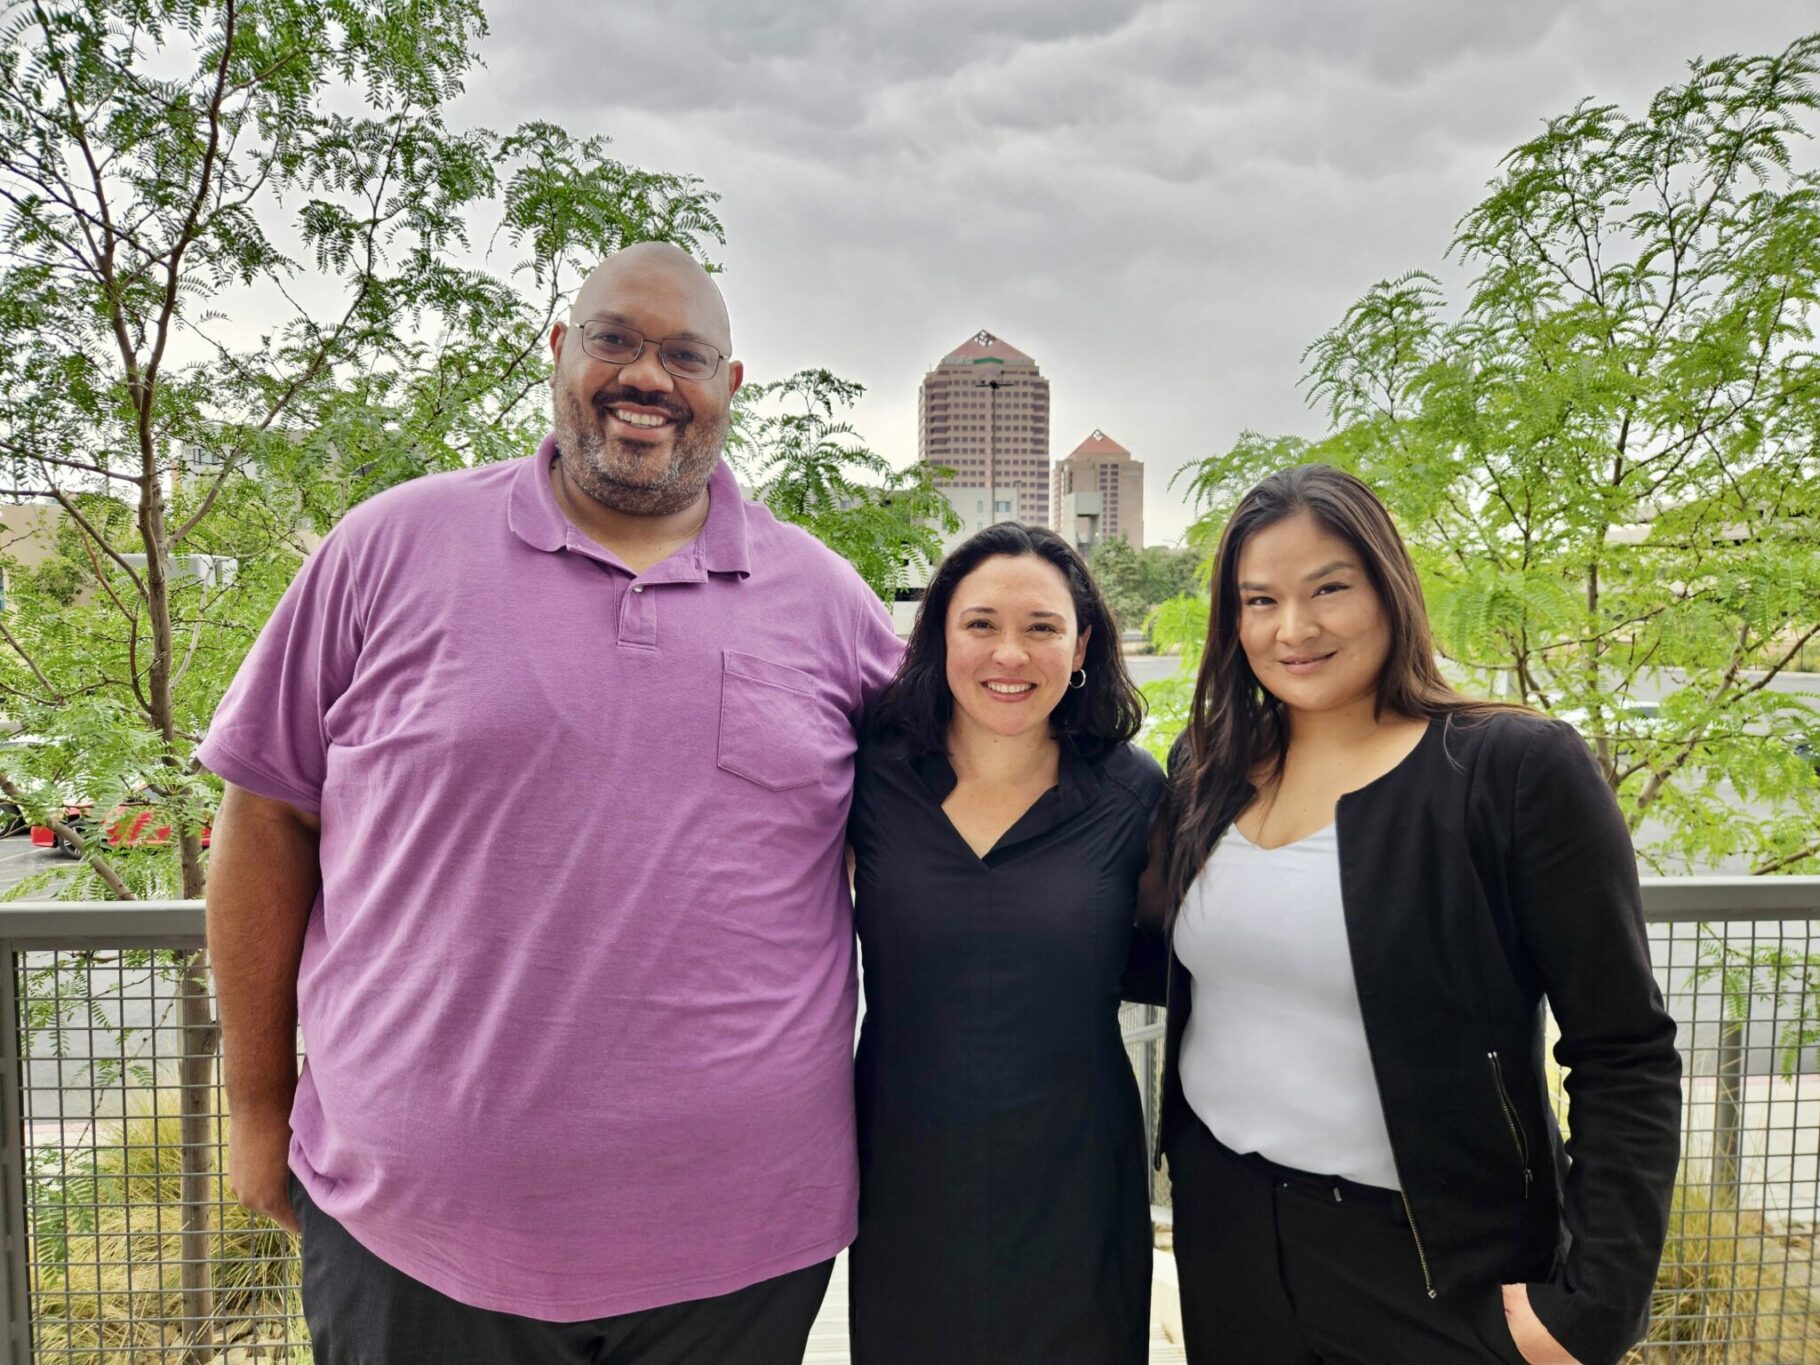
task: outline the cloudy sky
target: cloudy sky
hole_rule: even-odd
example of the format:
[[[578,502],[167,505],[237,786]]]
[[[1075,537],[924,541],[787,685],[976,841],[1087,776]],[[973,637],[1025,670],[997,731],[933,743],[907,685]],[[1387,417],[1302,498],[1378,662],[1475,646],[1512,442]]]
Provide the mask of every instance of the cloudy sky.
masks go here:
[[[819,364],[868,386],[855,420],[870,444],[900,464],[916,458],[915,397],[921,374],[976,330],[989,329],[1035,357],[1052,382],[1052,455],[1060,457],[1100,426],[1146,461],[1148,539],[1175,538],[1188,516],[1167,480],[1180,465],[1227,446],[1243,428],[1317,435],[1322,424],[1298,391],[1301,351],[1374,281],[1417,267],[1441,270],[1454,221],[1476,201],[1502,155],[1585,95],[1636,110],[1695,56],[1778,51],[1820,21],[1814,0],[726,0],[671,0],[667,4],[549,3],[497,6],[461,114],[497,128],[536,116],[612,137],[619,158],[648,168],[697,174],[723,197],[725,287],[748,374],[767,379]]]

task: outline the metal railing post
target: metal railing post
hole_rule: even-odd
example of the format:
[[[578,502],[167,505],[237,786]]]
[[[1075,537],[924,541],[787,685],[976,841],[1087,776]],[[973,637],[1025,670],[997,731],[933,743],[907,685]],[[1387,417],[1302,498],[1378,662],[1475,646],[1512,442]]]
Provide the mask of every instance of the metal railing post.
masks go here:
[[[0,1241],[5,1249],[0,1270],[0,1305],[6,1317],[0,1335],[0,1365],[31,1365],[33,1356],[30,1299],[30,1248],[26,1216],[27,1191],[23,1109],[24,1066],[18,994],[18,953],[12,944],[0,942]]]

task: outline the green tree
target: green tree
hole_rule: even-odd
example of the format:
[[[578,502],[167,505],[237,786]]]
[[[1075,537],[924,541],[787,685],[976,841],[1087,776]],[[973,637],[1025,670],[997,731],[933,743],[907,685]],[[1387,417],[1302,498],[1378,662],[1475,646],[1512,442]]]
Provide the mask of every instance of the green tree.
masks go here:
[[[1088,556],[1088,564],[1120,630],[1141,626],[1150,604],[1145,602],[1141,579],[1142,567],[1138,552],[1122,537],[1104,537],[1093,545]]]
[[[305,547],[299,533],[324,530],[361,497],[420,473],[522,454],[546,428],[542,339],[580,273],[621,244],[660,238],[694,249],[721,236],[710,196],[694,180],[636,170],[606,156],[605,142],[534,122],[509,134],[449,128],[442,110],[459,92],[484,24],[474,0],[427,0],[402,9],[366,0],[315,3],[166,0],[47,4],[12,5],[0,58],[0,272],[0,451],[16,493],[50,497],[64,518],[58,552],[44,569],[9,576],[10,619],[0,669],[9,717],[45,737],[65,733],[71,714],[112,718],[153,738],[117,744],[119,763],[90,760],[86,777],[117,788],[182,788],[196,774],[188,753],[232,670]],[[196,809],[179,804],[174,876],[89,854],[88,866],[116,896],[154,888],[196,896],[203,886]],[[497,221],[488,250],[474,251],[469,223]]]
[[[1134,550],[1122,536],[1109,536],[1096,541],[1089,556],[1089,565],[1121,631],[1147,629],[1150,614],[1158,604],[1194,589],[1199,557],[1194,551],[1157,545]]]
[[[60,817],[65,790],[91,799],[99,816],[124,799],[149,801],[177,832],[168,848],[110,849],[73,826],[84,864],[62,889],[72,895],[202,894],[201,832],[212,793],[192,750],[232,672],[299,560],[303,531],[324,529],[360,497],[416,474],[523,453],[546,426],[542,338],[581,271],[626,242],[667,238],[695,251],[721,238],[712,196],[692,179],[637,170],[607,156],[604,142],[535,122],[504,134],[446,124],[485,22],[472,0],[31,0],[5,7],[0,80],[0,450],[14,497],[48,497],[61,522],[52,559],[36,569],[10,564],[0,634],[0,693],[11,725],[36,737],[0,758],[0,787],[34,814]],[[201,955],[177,964],[185,1039],[185,1309],[198,1324],[210,1317],[206,1103],[215,1041]],[[468,240],[472,223],[494,223],[484,244]]]
[[[782,520],[804,527],[849,561],[879,596],[887,601],[941,556],[942,535],[961,525],[946,497],[934,485],[937,470],[920,463],[899,471],[866,445],[850,424],[838,417],[864,394],[863,386],[820,369],[809,369],[772,383],[748,385],[738,394],[729,455],[758,498]]]
[[[1307,351],[1306,384],[1330,417],[1330,434],[1313,442],[1248,435],[1187,474],[1207,545],[1239,492],[1271,468],[1316,459],[1357,471],[1387,499],[1417,555],[1443,654],[1482,689],[1572,718],[1587,733],[1633,827],[1660,821],[1642,853],[1654,866],[1707,866],[1736,857],[1763,873],[1820,866],[1820,783],[1797,738],[1816,724],[1811,701],[1771,687],[1820,633],[1820,358],[1820,175],[1797,168],[1792,149],[1813,134],[1820,97],[1820,34],[1772,55],[1693,62],[1688,80],[1662,90],[1639,116],[1585,101],[1507,156],[1486,198],[1462,218],[1452,252],[1471,277],[1453,307],[1438,279],[1420,271],[1376,285]],[[1641,699],[1663,692],[1656,714]]]

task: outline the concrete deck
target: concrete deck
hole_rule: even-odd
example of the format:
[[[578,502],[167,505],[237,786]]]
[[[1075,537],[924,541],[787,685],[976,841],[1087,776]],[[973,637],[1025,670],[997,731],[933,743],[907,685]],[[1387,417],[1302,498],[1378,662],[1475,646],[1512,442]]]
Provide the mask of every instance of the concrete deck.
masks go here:
[[[803,1365],[849,1365],[847,1258],[844,1252],[837,1260],[826,1298],[811,1333]],[[1185,1365],[1186,1357],[1181,1348],[1158,1335],[1153,1337],[1149,1357],[1150,1365]]]

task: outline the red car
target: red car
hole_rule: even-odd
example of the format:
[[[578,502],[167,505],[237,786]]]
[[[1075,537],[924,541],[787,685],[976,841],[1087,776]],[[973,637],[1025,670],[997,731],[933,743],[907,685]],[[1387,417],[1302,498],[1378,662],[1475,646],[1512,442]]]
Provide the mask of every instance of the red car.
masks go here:
[[[114,807],[105,826],[97,830],[91,818],[91,808],[85,804],[66,806],[63,823],[77,831],[86,841],[100,832],[106,845],[113,848],[159,846],[169,843],[174,837],[172,826],[162,823],[155,809],[133,805],[122,805]],[[70,857],[79,856],[77,847],[48,826],[33,825],[30,832],[31,842],[36,847],[57,850]],[[205,823],[200,832],[202,847],[209,847],[211,839],[211,827]]]

